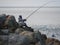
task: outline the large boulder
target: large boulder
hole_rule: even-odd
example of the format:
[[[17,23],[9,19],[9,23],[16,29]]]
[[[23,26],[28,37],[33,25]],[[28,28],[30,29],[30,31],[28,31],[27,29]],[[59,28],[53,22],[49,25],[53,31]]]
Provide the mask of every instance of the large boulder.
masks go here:
[[[45,34],[41,34],[42,36],[42,38],[45,42],[47,38],[47,36]]]
[[[60,45],[60,41],[56,39],[52,38],[46,38],[48,37],[44,34],[40,34],[42,35],[42,39],[45,43],[45,45]],[[39,42],[35,43],[35,45],[41,45],[41,41],[37,41]]]
[[[35,42],[34,37],[34,32],[27,31],[23,31],[23,32],[19,34],[22,36],[27,36],[25,37],[29,38],[30,42]]]
[[[46,43],[46,45],[60,45],[60,41],[56,39],[52,38],[47,38]]]
[[[13,35],[8,37],[10,37],[9,40],[9,44],[12,45],[33,45],[37,42],[36,41],[34,38],[34,32],[26,31],[24,31],[19,34],[11,34]]]
[[[45,37],[44,36],[46,35],[40,35],[42,34],[38,31],[34,32],[26,31],[22,31],[24,32],[20,33],[20,36],[26,36],[29,40],[30,44],[36,45],[37,44],[45,45],[45,40],[44,42]],[[44,38],[44,39],[43,40],[43,38]]]
[[[6,19],[6,14],[1,14],[0,17],[0,29],[3,28],[4,23]]]
[[[10,36],[9,40],[9,44],[12,45],[30,45],[34,44],[34,33],[32,32],[26,31],[24,31],[19,34],[12,34],[12,37],[10,34],[9,38]]]
[[[10,29],[10,32],[14,32],[17,27],[18,27],[17,24],[15,17],[13,16],[8,15],[5,22],[4,26]]]
[[[45,45],[60,45],[60,41],[56,39],[52,38],[46,38],[48,37],[44,34],[41,34],[42,38],[42,39],[45,43]],[[40,41],[36,43],[36,45],[40,45],[41,44]]]
[[[34,35],[35,35],[35,37],[38,41],[38,43],[39,41],[41,45],[46,45],[43,37],[42,38],[42,34],[38,31],[36,31]]]

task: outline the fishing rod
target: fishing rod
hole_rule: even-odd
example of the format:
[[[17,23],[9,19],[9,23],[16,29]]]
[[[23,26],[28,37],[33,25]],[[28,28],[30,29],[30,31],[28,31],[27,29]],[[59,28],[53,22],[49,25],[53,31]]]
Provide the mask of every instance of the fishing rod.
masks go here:
[[[42,8],[46,5],[52,1],[48,1],[48,2],[44,4],[35,10],[29,15],[25,18],[28,19],[31,15],[32,17],[32,13],[33,14],[38,11],[38,10]]]

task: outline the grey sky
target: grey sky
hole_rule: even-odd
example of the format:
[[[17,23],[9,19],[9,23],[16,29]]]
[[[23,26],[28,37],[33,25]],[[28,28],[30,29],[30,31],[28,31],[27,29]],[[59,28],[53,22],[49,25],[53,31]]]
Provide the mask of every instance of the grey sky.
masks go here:
[[[51,24],[55,24],[53,25],[58,24],[60,24],[60,8],[42,8],[35,13],[29,18],[28,17],[27,24],[30,25],[38,25]],[[49,1],[54,1],[44,6],[56,6],[60,7],[60,0],[0,0],[0,7],[38,7]],[[22,14],[20,15],[24,16],[22,17],[25,18],[31,13],[38,8],[0,8],[0,14],[4,13],[14,15],[18,21],[18,15]]]
[[[49,6],[60,6],[60,0],[0,0],[0,6],[12,6],[12,7],[16,6],[20,7],[18,6],[22,7],[26,7],[25,6],[29,7],[30,6],[35,7],[33,6],[37,7],[35,6],[40,6],[45,3],[49,1],[54,1],[46,5]]]

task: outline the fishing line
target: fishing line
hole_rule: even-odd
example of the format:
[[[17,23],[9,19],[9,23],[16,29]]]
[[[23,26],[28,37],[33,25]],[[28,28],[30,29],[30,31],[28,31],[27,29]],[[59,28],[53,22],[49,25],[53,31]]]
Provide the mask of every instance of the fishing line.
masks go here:
[[[42,8],[46,5],[51,2],[54,2],[52,1],[48,1],[48,2],[44,4],[35,10],[29,15],[25,18],[28,19],[31,15],[32,17],[32,13],[33,14],[38,11],[38,10]]]

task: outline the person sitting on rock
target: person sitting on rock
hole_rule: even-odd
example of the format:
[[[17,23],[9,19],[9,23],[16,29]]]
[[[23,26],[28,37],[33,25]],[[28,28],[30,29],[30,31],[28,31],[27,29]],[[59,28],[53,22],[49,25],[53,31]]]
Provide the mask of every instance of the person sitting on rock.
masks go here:
[[[22,19],[22,16],[20,14],[18,20],[19,27],[24,27],[22,26],[28,27],[25,22],[26,20],[27,19]]]

